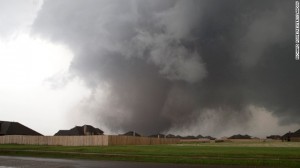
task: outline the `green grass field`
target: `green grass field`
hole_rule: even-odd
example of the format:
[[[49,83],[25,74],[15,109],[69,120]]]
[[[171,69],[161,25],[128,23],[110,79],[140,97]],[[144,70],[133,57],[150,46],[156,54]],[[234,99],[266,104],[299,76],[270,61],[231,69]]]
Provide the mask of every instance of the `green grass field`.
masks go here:
[[[251,143],[247,143],[210,143],[188,144],[166,145],[140,146],[120,146],[98,147],[76,147],[54,146],[17,145],[0,145],[0,155],[25,156],[60,158],[82,159],[99,160],[111,160],[130,161],[149,162],[172,163],[193,164],[234,165],[261,166],[265,167],[269,166],[274,167],[300,167],[300,142],[267,142]]]

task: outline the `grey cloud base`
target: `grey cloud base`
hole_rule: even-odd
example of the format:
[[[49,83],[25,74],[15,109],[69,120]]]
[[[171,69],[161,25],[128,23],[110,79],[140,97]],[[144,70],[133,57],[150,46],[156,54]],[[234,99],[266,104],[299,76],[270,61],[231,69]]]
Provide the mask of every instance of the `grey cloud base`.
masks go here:
[[[67,0],[51,0],[44,3],[33,25],[32,33],[66,45],[74,52],[74,58],[69,71],[84,80],[87,86],[93,90],[93,94],[80,107],[83,115],[88,114],[114,131],[121,130],[133,130],[145,134],[157,133],[174,128],[183,128],[192,125],[201,125],[197,119],[206,109],[216,109],[218,115],[222,116],[214,131],[219,132],[232,127],[227,123],[233,119],[237,121],[234,127],[247,125],[247,121],[251,119],[246,107],[253,105],[266,108],[279,118],[281,124],[299,123],[300,97],[300,63],[294,60],[294,1],[266,0],[245,1],[231,0],[227,1],[215,0],[181,0],[175,1],[163,0],[132,0],[128,1],[118,0],[79,0],[75,1]],[[97,105],[97,99],[98,89],[105,89],[107,93],[104,103]],[[89,108],[92,103],[94,108]]]

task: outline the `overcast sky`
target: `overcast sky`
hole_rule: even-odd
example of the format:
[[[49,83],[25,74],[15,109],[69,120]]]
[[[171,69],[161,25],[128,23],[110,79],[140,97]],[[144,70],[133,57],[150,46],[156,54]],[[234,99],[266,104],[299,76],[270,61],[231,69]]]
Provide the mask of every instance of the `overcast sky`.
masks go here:
[[[45,135],[52,135],[60,129],[69,129],[77,125],[89,124],[98,127],[108,134],[133,130],[145,135],[160,133],[169,133],[185,135],[210,135],[220,137],[239,133],[262,137],[273,134],[282,134],[300,129],[300,62],[294,59],[294,0],[254,0],[250,1],[228,0],[106,0],[0,0],[0,120],[17,121]]]

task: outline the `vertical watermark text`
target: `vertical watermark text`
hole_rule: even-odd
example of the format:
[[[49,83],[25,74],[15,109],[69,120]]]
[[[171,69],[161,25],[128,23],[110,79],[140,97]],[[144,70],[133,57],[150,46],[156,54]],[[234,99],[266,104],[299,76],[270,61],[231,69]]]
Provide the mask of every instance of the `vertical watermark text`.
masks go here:
[[[295,1],[295,59],[298,60],[299,60],[299,1]]]

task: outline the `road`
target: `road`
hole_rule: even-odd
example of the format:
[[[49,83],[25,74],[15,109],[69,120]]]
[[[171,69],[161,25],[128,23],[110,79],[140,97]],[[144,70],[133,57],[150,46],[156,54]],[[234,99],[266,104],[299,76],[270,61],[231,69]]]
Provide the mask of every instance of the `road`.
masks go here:
[[[233,166],[216,166],[188,165],[168,164],[149,163],[135,162],[131,162],[109,161],[94,161],[80,160],[58,159],[43,158],[25,157],[0,156],[0,168],[21,168],[19,167],[26,168],[70,168],[197,168],[230,168]],[[237,168],[247,168],[245,167],[237,166],[239,167],[234,167]]]

